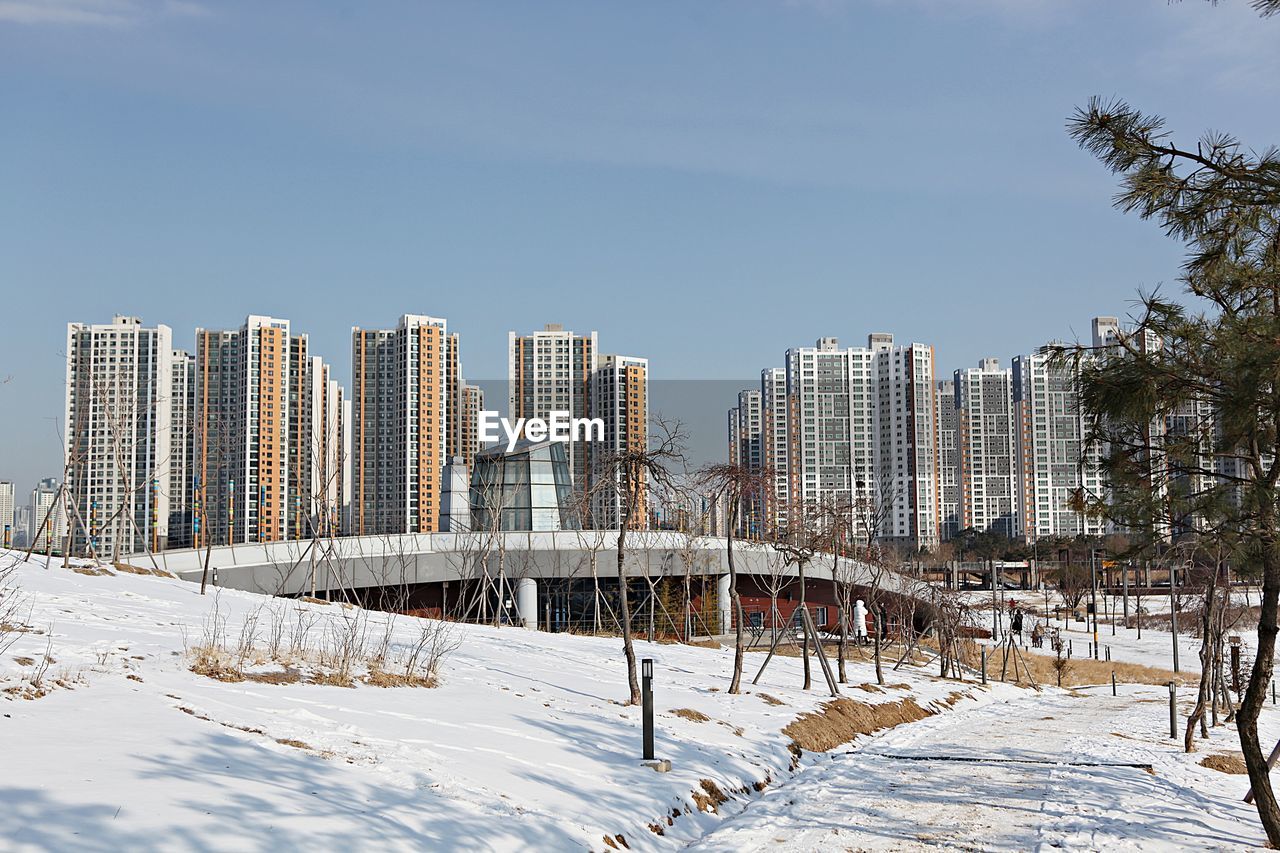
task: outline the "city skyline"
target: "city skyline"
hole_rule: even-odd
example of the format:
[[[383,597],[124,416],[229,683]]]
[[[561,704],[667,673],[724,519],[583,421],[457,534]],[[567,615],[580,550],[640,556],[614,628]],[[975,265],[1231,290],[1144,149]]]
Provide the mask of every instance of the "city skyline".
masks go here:
[[[649,371],[649,379],[659,388],[688,383],[707,382],[727,396],[708,399],[696,393],[670,391],[656,394],[658,401],[685,412],[697,405],[698,409],[687,423],[702,428],[691,436],[692,456],[699,462],[723,460],[723,410],[732,406],[738,391],[759,387],[759,366],[743,366],[738,376],[698,377],[670,377],[662,374],[663,357],[651,355],[657,348],[640,343],[647,361],[659,364],[659,372]],[[65,428],[65,378],[53,382],[59,410],[42,421],[50,430],[43,441],[37,436],[36,447],[43,447],[43,456],[0,456],[0,479],[8,479],[21,491],[47,478],[60,479],[63,453],[57,432]],[[985,358],[995,358],[1007,367],[1015,356],[1031,354],[1050,341],[1090,341],[1090,331],[1072,317],[1068,332],[1036,343],[990,346],[974,364],[954,364],[934,345],[936,376],[949,378],[953,371],[976,366]],[[453,330],[465,353],[465,381],[483,389],[487,408],[507,412],[509,379],[504,370],[492,377],[475,376],[469,365],[475,361],[476,335],[471,329]],[[311,352],[324,360],[326,369],[349,399],[351,393],[352,333],[362,327],[352,325],[346,333],[346,350],[335,354],[311,343]],[[198,325],[186,335],[172,324],[145,314],[140,317],[145,325],[162,325],[171,328],[173,350],[186,353],[194,352],[203,329],[218,327],[212,323]],[[505,356],[509,357],[509,335],[523,328],[521,335],[539,330],[547,324],[530,322],[507,328],[501,336]],[[847,336],[824,334],[820,337],[835,337],[843,345],[864,339],[870,332],[862,331]],[[782,343],[776,352],[784,354],[787,349],[808,346],[816,337]],[[880,330],[901,343],[930,345],[929,341]],[[79,318],[70,322],[107,323],[112,316],[129,316],[118,312],[105,317]],[[286,318],[302,336],[314,342],[317,337],[291,318]],[[222,325],[233,329],[245,323],[245,317],[261,316],[249,312]],[[54,358],[53,369],[65,375],[66,359],[60,355]],[[669,414],[659,406],[651,414]],[[594,333],[605,327],[583,326]],[[65,338],[66,322],[58,332]],[[777,355],[772,360],[780,364],[784,359]]]

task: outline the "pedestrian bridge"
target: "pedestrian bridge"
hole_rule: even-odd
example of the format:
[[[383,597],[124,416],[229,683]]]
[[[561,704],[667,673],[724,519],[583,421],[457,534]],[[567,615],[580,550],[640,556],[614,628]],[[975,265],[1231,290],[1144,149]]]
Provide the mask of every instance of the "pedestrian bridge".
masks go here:
[[[522,595],[537,595],[537,583],[579,579],[617,579],[617,531],[557,531],[553,532],[441,533],[343,537],[329,539],[215,546],[210,549],[188,549],[130,556],[129,562],[140,566],[155,565],[185,580],[200,582],[206,559],[219,587],[285,596],[357,593],[385,588],[462,584],[499,578]],[[725,537],[692,536],[673,531],[633,531],[626,536],[626,573],[629,578],[683,578],[687,575],[717,580],[723,609],[728,607],[728,543]],[[743,577],[759,581],[797,578],[799,566],[786,564],[782,554],[767,544],[734,540],[734,566]],[[864,562],[839,559],[840,580],[867,588],[876,583],[876,570]],[[819,588],[832,579],[832,557],[819,552],[808,564],[804,573]],[[915,582],[892,571],[882,571],[878,586],[885,592],[911,596]]]

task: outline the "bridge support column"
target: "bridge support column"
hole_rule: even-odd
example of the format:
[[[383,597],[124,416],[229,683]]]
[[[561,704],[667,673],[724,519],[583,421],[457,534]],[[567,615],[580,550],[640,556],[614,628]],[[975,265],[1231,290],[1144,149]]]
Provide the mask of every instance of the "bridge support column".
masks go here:
[[[721,633],[728,633],[732,627],[732,605],[730,587],[730,576],[726,574],[719,577],[717,581],[717,600],[720,623],[719,629]]]
[[[521,578],[516,581],[516,605],[518,614],[525,628],[532,630],[538,630],[538,616],[537,607],[538,597],[536,580],[529,578]]]

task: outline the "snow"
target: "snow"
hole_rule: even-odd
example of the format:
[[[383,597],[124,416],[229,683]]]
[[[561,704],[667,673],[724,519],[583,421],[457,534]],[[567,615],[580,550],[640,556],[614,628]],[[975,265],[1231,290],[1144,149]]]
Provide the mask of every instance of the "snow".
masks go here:
[[[1139,638],[1137,628],[1126,628],[1118,615],[1113,626],[1100,598],[1098,627],[1099,659],[1104,660],[1109,647],[1112,661],[1132,663],[1173,671],[1173,634],[1166,630],[1155,630],[1144,625]],[[1050,591],[1047,598],[1043,592],[1004,590],[1001,594],[1002,607],[1012,598],[1021,606],[1040,614],[1048,612],[1049,617],[1027,615],[1021,642],[1027,652],[1055,656],[1047,638],[1041,649],[1032,648],[1029,640],[1032,627],[1036,622],[1058,629],[1065,648],[1068,641],[1074,658],[1089,657],[1093,640],[1092,617],[1086,622],[1052,617],[1053,607],[1062,603],[1056,591]],[[1178,638],[1179,673],[1198,680],[1200,669],[1199,657],[1200,639],[1190,633],[1180,632]],[[991,593],[969,592],[965,596],[970,606],[976,609],[976,624],[989,630],[991,626]],[[1246,678],[1252,659],[1252,650],[1256,648],[1256,625],[1242,625],[1230,633],[1237,633],[1242,639],[1242,677]],[[1168,595],[1142,596],[1141,603],[1145,613],[1167,615],[1171,609]],[[1237,603],[1257,605],[1259,592],[1241,588],[1231,596]],[[1130,614],[1137,613],[1137,598],[1130,595]],[[1121,612],[1121,600],[1117,597],[1108,607],[1114,606],[1117,614]],[[1007,610],[1002,615],[1002,628],[1009,626]],[[1190,606],[1192,596],[1186,595],[1182,607]]]
[[[1168,734],[1167,691],[1163,688],[1125,687],[1118,698],[1096,689],[1075,693],[1053,690],[934,717],[881,734],[846,754],[837,754],[780,789],[769,791],[745,813],[729,819],[692,849],[806,851],[818,849],[895,850],[941,846],[989,850],[1236,850],[1263,844],[1254,809],[1239,800],[1248,786],[1244,776],[1230,776],[1199,766],[1194,762],[1212,749],[1188,756]],[[1213,730],[1211,748],[1234,748],[1234,730]],[[1280,714],[1265,716],[1264,739],[1280,735]]]
[[[196,586],[175,579],[127,574],[84,575],[38,558],[17,566],[16,578],[30,609],[23,620],[45,633],[24,633],[0,662],[0,689],[21,684],[34,668],[14,659],[40,658],[50,644],[50,674],[66,682],[35,701],[0,694],[7,774],[0,793],[9,807],[0,811],[0,837],[17,849],[237,849],[359,842],[380,849],[604,849],[603,837],[622,834],[633,849],[671,849],[695,840],[756,797],[752,783],[786,779],[793,760],[781,728],[827,699],[822,690],[802,691],[799,660],[775,657],[760,685],[734,697],[725,694],[733,651],[638,642],[637,655],[655,659],[657,756],[672,760],[672,772],[660,774],[640,764],[640,708],[628,707],[620,640],[459,625],[460,646],[444,663],[440,687],[428,688],[222,682],[191,672],[186,647],[197,645],[215,603],[233,642],[244,618],[265,602],[334,617],[340,606],[276,600],[228,589],[202,598]],[[923,706],[939,702],[958,686],[920,672],[895,673]],[[716,814],[698,812],[691,795],[704,778],[735,794]],[[971,689],[974,704],[1022,691],[1002,685],[990,691]],[[861,702],[893,701],[905,693],[852,691]],[[396,625],[398,643],[410,641],[416,620],[401,616]],[[712,721],[692,722],[669,713],[678,707],[701,711]],[[870,664],[853,664],[852,683],[875,680]],[[785,704],[772,706],[757,693],[766,692]],[[762,658],[748,656],[749,677]],[[674,808],[686,813],[665,825]]]
[[[15,562],[24,622],[41,633],[23,633],[0,659],[0,690],[28,688],[38,660],[49,650],[48,694],[33,701],[0,691],[0,730],[7,772],[0,784],[0,848],[23,850],[226,850],[298,848],[517,850],[606,850],[606,835],[639,850],[908,849],[941,845],[986,849],[1237,849],[1263,841],[1254,810],[1239,801],[1247,782],[1197,765],[1203,754],[1238,749],[1233,727],[1217,728],[1198,754],[1186,756],[1168,736],[1167,691],[1160,687],[1035,692],[997,683],[985,689],[932,678],[933,668],[887,673],[907,689],[844,690],[860,702],[886,702],[909,696],[936,710],[957,689],[968,697],[936,715],[794,763],[782,728],[827,700],[824,690],[801,691],[798,659],[776,657],[759,685],[736,697],[725,694],[733,651],[637,642],[637,654],[655,659],[658,757],[672,760],[671,773],[657,773],[640,762],[640,709],[622,704],[627,692],[620,640],[457,625],[458,647],[446,660],[435,688],[224,682],[191,672],[191,655],[216,607],[233,642],[243,620],[264,605],[340,620],[343,608],[224,590],[202,598],[196,586],[175,579],[119,573],[88,575],[0,551],[0,567]],[[716,813],[698,811],[692,794],[705,778],[731,795]],[[1261,725],[1264,744],[1280,738],[1280,712],[1268,705]],[[412,641],[418,620],[400,616],[393,629],[397,648]],[[871,664],[850,663],[851,684],[875,681]],[[674,715],[673,709],[695,709],[711,719],[701,723]],[[748,679],[763,658],[747,656]],[[1183,688],[1184,714],[1193,691]]]

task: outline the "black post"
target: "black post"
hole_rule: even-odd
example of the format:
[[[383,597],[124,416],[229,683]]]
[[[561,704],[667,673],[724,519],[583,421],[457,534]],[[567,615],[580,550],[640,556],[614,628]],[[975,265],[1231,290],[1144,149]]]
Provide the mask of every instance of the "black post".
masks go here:
[[[1176,702],[1176,687],[1174,681],[1168,682],[1169,696],[1170,722],[1170,737],[1176,739],[1178,735],[1177,711]]]
[[[1237,635],[1230,638],[1230,649],[1233,685],[1233,689],[1239,696],[1240,690],[1240,672],[1241,652],[1240,639]]]
[[[1113,696],[1119,695],[1117,693],[1116,679],[1114,669],[1111,673],[1111,682],[1113,690]]]
[[[642,661],[642,709],[643,731],[643,760],[654,760],[654,711],[652,687],[653,671],[653,660],[645,657]]]
[[[985,645],[980,647],[981,655],[981,682],[984,686],[987,682],[986,661],[987,663],[987,649]]]

